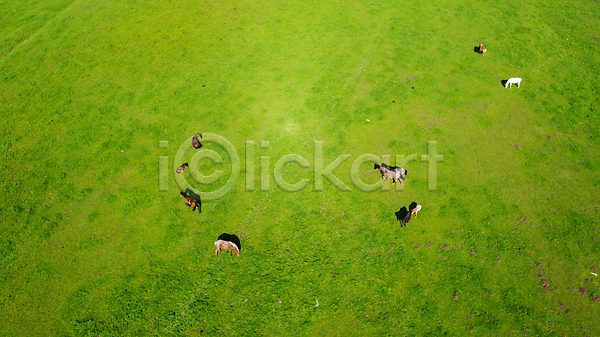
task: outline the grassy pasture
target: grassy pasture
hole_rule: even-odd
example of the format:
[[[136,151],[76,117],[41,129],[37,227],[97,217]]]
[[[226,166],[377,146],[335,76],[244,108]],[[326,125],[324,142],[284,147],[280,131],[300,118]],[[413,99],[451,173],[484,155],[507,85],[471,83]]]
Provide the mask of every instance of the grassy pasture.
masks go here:
[[[62,335],[85,336],[158,335],[417,335],[599,335],[600,271],[598,184],[600,180],[598,96],[600,2],[378,1],[283,2],[255,1],[8,1],[0,5],[0,102],[2,109],[0,184],[3,198],[0,210],[0,336]],[[172,174],[175,155],[181,144],[196,132],[214,133],[229,140],[241,158],[241,176],[231,193],[219,200],[203,203],[201,216],[185,207]],[[353,185],[349,174],[353,161],[365,153],[380,156],[417,156],[405,166],[409,172],[403,191],[361,192]],[[350,155],[333,173],[353,190],[342,193],[327,180],[315,186],[315,141],[322,141],[324,168],[341,155]],[[279,157],[297,153],[308,160],[309,168],[287,163],[283,176],[290,184],[309,178],[307,188],[291,194],[280,189],[273,179],[273,168]],[[230,161],[221,147],[206,145],[225,159],[221,166],[203,159],[196,169],[208,176],[217,168],[225,172],[215,185],[202,186],[186,171],[185,180],[198,190],[214,191],[231,176]],[[214,255],[213,243],[221,233],[235,234],[241,239],[241,256]],[[435,141],[444,160],[437,165],[437,191],[428,191],[427,142]],[[419,216],[402,229],[395,213],[414,202],[424,206]],[[254,191],[246,191],[246,141],[254,141]],[[168,191],[159,191],[159,156],[168,156]],[[371,185],[380,179],[369,162],[360,167],[360,179]],[[269,191],[261,191],[261,157],[269,157]],[[521,88],[504,89],[500,81],[522,76]],[[484,58],[472,50],[483,42],[489,53]],[[192,162],[195,150],[188,150],[184,160]]]

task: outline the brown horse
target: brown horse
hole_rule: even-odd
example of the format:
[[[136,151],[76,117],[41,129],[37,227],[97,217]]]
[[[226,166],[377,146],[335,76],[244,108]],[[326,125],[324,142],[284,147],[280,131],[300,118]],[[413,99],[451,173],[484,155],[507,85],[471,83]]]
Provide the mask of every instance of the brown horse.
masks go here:
[[[200,143],[200,139],[202,139],[202,133],[197,133],[199,134],[195,134],[192,139],[192,146],[197,149],[202,148],[203,146],[201,142]]]
[[[199,209],[199,215],[201,212],[201,202],[189,196],[185,193],[184,192],[180,192],[180,196],[184,197],[185,198],[185,202],[188,207],[193,207],[193,209],[191,210],[195,211],[196,207]]]
[[[189,166],[188,163],[185,163],[183,164],[177,168],[176,172],[179,173],[185,172],[183,171]]]

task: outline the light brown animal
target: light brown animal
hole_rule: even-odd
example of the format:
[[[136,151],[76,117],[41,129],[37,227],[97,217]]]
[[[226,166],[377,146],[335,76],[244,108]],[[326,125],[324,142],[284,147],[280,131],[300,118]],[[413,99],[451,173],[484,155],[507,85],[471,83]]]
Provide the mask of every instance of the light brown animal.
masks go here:
[[[191,210],[195,211],[196,207],[199,209],[199,215],[201,212],[201,202],[189,196],[185,193],[184,192],[180,192],[180,196],[184,197],[185,198],[185,202],[188,207],[193,207],[193,209]]]
[[[185,163],[183,164],[177,168],[176,172],[179,173],[185,172],[183,171],[189,166],[188,163]]]
[[[215,256],[218,256],[218,254],[221,250],[222,249],[228,249],[231,256],[231,251],[233,248],[236,252],[237,257],[238,255],[239,257],[240,253],[239,249],[235,243],[229,241],[219,240],[215,242],[216,249],[215,254]]]
[[[422,207],[421,205],[417,205],[416,207],[412,209],[410,213],[411,213],[412,215],[413,213],[416,218],[419,211],[420,211]]]
[[[481,44],[480,43],[478,52],[481,53],[483,52],[484,48],[483,49],[483,44]]]
[[[482,56],[485,56],[487,53],[487,49],[483,49],[481,52]]]

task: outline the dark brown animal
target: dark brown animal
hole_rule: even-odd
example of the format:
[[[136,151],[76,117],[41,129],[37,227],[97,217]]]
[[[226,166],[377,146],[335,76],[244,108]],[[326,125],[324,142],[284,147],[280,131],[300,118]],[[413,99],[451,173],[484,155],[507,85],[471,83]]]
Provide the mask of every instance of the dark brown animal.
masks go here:
[[[402,224],[401,227],[407,226],[406,225],[410,220],[412,213],[413,212],[408,212],[404,217],[402,220]]]
[[[176,172],[179,173],[185,172],[183,171],[189,166],[188,163],[185,163],[183,164],[177,168]]]
[[[192,139],[192,146],[197,149],[202,148],[203,146],[201,142],[200,143],[200,139],[202,139],[202,133],[197,133],[199,134],[195,134]]]
[[[478,53],[483,53],[484,47],[483,49],[483,44],[480,44],[479,47]]]
[[[185,198],[185,202],[188,207],[193,207],[193,209],[191,210],[195,211],[196,207],[199,209],[199,215],[201,212],[201,202],[189,196],[185,193],[184,192],[180,192],[180,196],[184,197]]]

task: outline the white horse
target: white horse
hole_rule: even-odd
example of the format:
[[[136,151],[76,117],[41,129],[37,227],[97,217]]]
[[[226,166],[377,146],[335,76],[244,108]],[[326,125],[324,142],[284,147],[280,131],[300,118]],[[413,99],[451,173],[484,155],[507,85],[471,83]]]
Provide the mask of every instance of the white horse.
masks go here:
[[[522,79],[520,78],[509,78],[506,83],[505,86],[505,88],[511,88],[512,84],[516,84],[518,88],[519,86],[520,88],[520,83]]]

